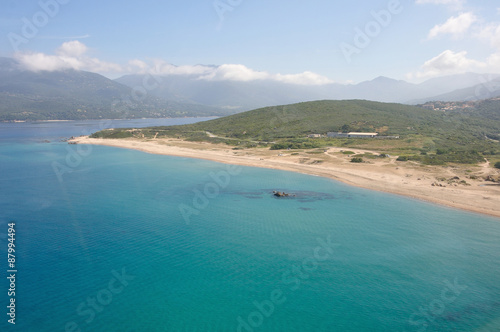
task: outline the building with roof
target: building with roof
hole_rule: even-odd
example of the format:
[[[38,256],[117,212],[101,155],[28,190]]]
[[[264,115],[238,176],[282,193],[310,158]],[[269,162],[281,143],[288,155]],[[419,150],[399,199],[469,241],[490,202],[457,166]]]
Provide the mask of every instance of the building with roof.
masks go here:
[[[373,133],[353,132],[346,133],[338,132],[329,132],[328,131],[327,136],[333,138],[374,138],[378,136],[378,133]]]

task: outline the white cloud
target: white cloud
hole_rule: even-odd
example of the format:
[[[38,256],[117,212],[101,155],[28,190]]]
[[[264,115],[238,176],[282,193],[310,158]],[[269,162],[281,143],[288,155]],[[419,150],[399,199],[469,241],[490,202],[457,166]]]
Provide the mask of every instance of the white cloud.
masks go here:
[[[86,53],[88,49],[86,45],[76,40],[73,41],[65,42],[58,48],[57,53],[62,56],[77,57],[81,56],[85,53]]]
[[[120,65],[102,61],[96,58],[84,57],[79,58],[67,56],[58,56],[48,55],[41,53],[19,53],[15,57],[25,69],[33,71],[56,71],[68,69],[91,71],[92,72],[108,73],[121,72],[122,68]]]
[[[321,85],[333,83],[333,81],[328,78],[312,72],[307,71],[300,74],[293,74],[285,75],[277,74],[275,79],[279,81],[292,84],[311,85]]]
[[[139,73],[146,72],[149,67],[146,62],[136,59],[129,61],[129,70],[133,72],[137,72]]]
[[[225,64],[220,66],[219,66],[206,75],[200,77],[199,79],[208,80],[218,81],[222,80],[239,81],[249,81],[269,79],[272,77],[269,73],[262,71],[256,71],[249,68],[243,65],[239,64]]]
[[[496,73],[500,72],[500,52],[491,55],[488,57],[487,62],[489,68],[489,72],[492,73]]]
[[[491,68],[492,63],[487,62],[483,62],[467,58],[467,51],[458,52],[454,52],[450,50],[446,50],[439,55],[425,62],[418,72],[408,74],[407,77],[410,79],[416,78],[418,79],[435,77],[439,76],[463,73],[468,72],[484,72]]]
[[[490,44],[490,46],[497,49],[498,50],[500,50],[500,24],[491,24],[482,28],[476,35],[478,38]]]
[[[81,70],[84,70],[92,72],[103,73],[119,73],[124,71],[123,67],[121,65],[109,62],[107,62],[100,60],[96,58],[90,58],[86,57],[86,58],[81,59],[83,65]]]
[[[475,59],[468,57],[467,51],[455,52],[448,49],[437,56],[425,62],[417,71],[407,74],[407,79],[424,79],[446,75],[456,74],[468,72],[474,72],[484,74],[488,74],[500,72],[500,23],[496,22],[485,22],[484,18],[479,18],[471,12],[467,12],[451,18],[445,23],[441,25],[436,25],[429,33],[429,39],[436,38],[442,35],[450,35],[456,39],[465,36],[476,42],[481,41],[493,49],[490,54],[480,59]],[[451,4],[453,1],[440,0],[436,1],[428,0],[417,0],[417,3]]]
[[[211,66],[195,65],[186,65],[176,66],[172,64],[168,63],[163,60],[155,60],[153,63],[153,67],[148,69],[146,73],[151,73],[155,75],[181,75],[194,76],[207,75],[211,73],[215,68]]]
[[[161,76],[176,75],[183,75],[194,79],[212,81],[235,81],[246,82],[260,80],[269,80],[292,84],[305,85],[321,85],[333,83],[329,78],[308,71],[297,74],[273,74],[263,71],[257,71],[240,64],[224,64],[219,66],[189,65],[175,66],[163,60],[158,59],[151,61],[151,64],[138,59],[130,60],[126,66],[108,62],[87,56],[88,46],[78,41],[71,41],[63,44],[56,50],[56,55],[49,55],[41,53],[19,53],[14,56],[25,69],[33,71],[53,71],[71,69],[117,75],[124,74],[149,74]]]
[[[25,53],[21,54],[17,54],[16,58],[24,68],[33,71],[39,71],[43,70],[50,71],[54,71],[68,69],[72,68],[72,65],[59,56],[54,56],[46,55],[42,53]]]
[[[272,80],[290,84],[309,85],[320,85],[334,83],[330,79],[315,73],[307,71],[299,74],[271,74],[265,71],[257,71],[240,64],[225,64],[218,66],[190,65],[176,66],[161,60],[154,60],[152,67],[140,60],[133,60],[129,62],[129,71],[144,74],[148,73],[154,75],[164,76],[173,75],[181,75],[188,76],[194,79],[210,81],[232,81],[247,82],[259,80]]]
[[[120,65],[108,62],[102,61],[96,58],[92,58],[85,55],[88,49],[86,45],[78,41],[71,41],[62,44],[56,51],[56,55],[48,55],[41,53],[19,53],[15,55],[15,57],[25,69],[33,71],[55,71],[69,69],[106,73],[119,72],[124,71]]]
[[[240,81],[269,80],[278,81],[284,83],[302,85],[321,85],[333,83],[333,81],[321,75],[308,71],[298,74],[273,74],[263,71],[256,71],[240,64],[226,64],[215,68],[212,72],[207,75],[199,77],[200,79],[218,81],[223,80]]]
[[[477,17],[473,13],[469,12],[468,13],[464,13],[456,17],[452,17],[443,24],[434,26],[429,33],[428,38],[431,39],[435,38],[443,34],[449,34],[455,38],[459,38],[465,34],[469,29],[473,23],[477,21]]]

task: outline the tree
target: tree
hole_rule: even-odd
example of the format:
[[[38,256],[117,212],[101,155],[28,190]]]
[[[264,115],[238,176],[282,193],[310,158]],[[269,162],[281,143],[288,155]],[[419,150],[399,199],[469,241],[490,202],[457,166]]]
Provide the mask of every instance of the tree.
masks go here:
[[[343,133],[347,133],[351,131],[351,129],[350,125],[346,124],[344,124],[341,129]]]
[[[443,149],[439,149],[439,147],[436,151],[437,156],[438,155],[441,155],[446,154],[447,151]]]
[[[494,166],[495,168],[500,169],[500,162],[496,162]]]

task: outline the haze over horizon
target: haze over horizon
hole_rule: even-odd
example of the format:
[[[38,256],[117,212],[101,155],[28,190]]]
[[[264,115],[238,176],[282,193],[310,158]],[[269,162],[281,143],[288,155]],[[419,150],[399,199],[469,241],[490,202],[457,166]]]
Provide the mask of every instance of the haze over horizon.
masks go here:
[[[213,81],[243,81],[266,80],[308,85],[322,85],[330,83],[356,83],[382,76],[413,82],[421,82],[430,78],[467,72],[488,73],[500,73],[500,8],[491,2],[458,0],[372,1],[363,0],[340,4],[321,1],[302,3],[250,1],[197,1],[195,5],[191,3],[157,3],[150,0],[139,3],[128,1],[93,4],[94,0],[83,3],[67,0],[30,0],[22,3],[7,1],[1,4],[0,27],[3,36],[0,40],[0,56],[13,57],[30,70],[54,70],[71,68],[99,73],[113,79],[128,74],[151,73],[159,75],[189,75],[197,79]]]

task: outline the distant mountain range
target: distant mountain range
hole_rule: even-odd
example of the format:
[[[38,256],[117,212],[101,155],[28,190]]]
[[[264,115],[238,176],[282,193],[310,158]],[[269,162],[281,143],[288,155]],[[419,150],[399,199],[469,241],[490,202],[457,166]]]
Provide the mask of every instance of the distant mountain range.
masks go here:
[[[14,59],[0,58],[0,121],[25,120],[58,120],[136,118],[177,117],[188,116],[225,115],[226,113],[210,106],[191,104],[185,104],[175,101],[168,101],[150,94],[141,94],[139,90],[135,91],[131,88],[109,79],[99,74],[74,70],[33,72],[20,69],[18,64]]]
[[[339,84],[335,83],[323,85],[300,85],[268,80],[257,80],[246,82],[223,80],[206,80],[187,75],[173,75],[157,77],[146,75],[126,75],[115,80],[111,80],[99,74],[74,70],[33,72],[22,69],[15,59],[0,58],[0,121],[19,120],[80,119],[201,116],[214,115],[221,116],[262,107],[328,99],[333,100],[362,99],[383,102],[393,102],[411,104],[422,104],[429,101],[459,101],[484,99],[500,96],[500,75],[485,75],[469,73],[431,79],[419,84],[415,84],[383,77],[353,85]]]
[[[500,79],[499,75],[489,75],[485,76],[481,75],[479,77],[482,83],[462,88],[457,89],[453,91],[434,96],[434,97],[410,101],[411,104],[421,104],[430,101],[443,101],[447,102],[458,101],[475,101],[487,99],[496,98],[500,96]],[[458,76],[457,79],[461,79]]]
[[[210,81],[197,79],[187,76],[175,76],[161,77],[161,82],[158,88],[151,91],[152,95],[182,102],[191,102],[236,111],[241,111],[276,105],[288,104],[307,101],[360,99],[384,102],[393,102],[409,104],[420,104],[430,101],[440,100],[441,96],[457,101],[486,99],[491,96],[500,95],[500,84],[490,84],[490,82],[500,79],[500,75],[485,75],[469,73],[431,79],[419,84],[414,84],[385,77],[381,77],[354,85],[332,84],[317,86],[290,84],[267,80],[246,82],[228,81]],[[147,76],[141,75],[126,75],[115,81],[131,87],[140,85]],[[475,93],[484,90],[488,91],[488,95]]]

